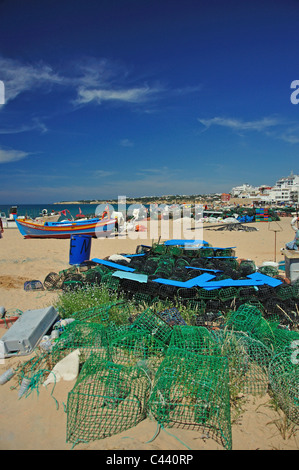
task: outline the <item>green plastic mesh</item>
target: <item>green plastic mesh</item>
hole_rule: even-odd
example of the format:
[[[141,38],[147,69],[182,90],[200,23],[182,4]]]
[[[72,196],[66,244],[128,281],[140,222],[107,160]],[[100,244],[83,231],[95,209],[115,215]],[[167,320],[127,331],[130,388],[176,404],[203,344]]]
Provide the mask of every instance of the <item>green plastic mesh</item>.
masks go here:
[[[279,298],[283,300],[292,298],[293,296],[293,287],[290,285],[284,284],[282,284],[276,288],[276,293]]]
[[[156,421],[164,427],[182,427],[186,429],[202,429],[208,432],[216,441],[220,442],[225,448],[230,449],[232,443],[231,432],[229,388],[229,377],[227,361],[225,357],[201,355],[175,348],[169,348],[167,355],[156,373],[153,388],[148,404],[150,412]]]
[[[277,268],[273,266],[261,266],[258,271],[265,275],[273,277],[275,277],[279,275],[279,272]]]
[[[296,424],[299,425],[299,353],[298,355],[299,347],[299,340],[298,340],[273,357],[269,367],[269,380],[272,391],[278,403],[288,418]]]
[[[154,337],[144,331],[129,326],[125,328],[120,328],[116,331],[111,328],[111,332],[107,332],[108,341],[107,346],[107,357],[109,361],[122,365],[133,366],[140,363],[140,361],[146,361],[147,365],[147,369],[156,370],[165,354],[165,348],[162,347],[160,343],[156,341]]]
[[[207,328],[199,326],[174,326],[173,331],[170,342],[170,347],[180,348],[185,350],[200,354],[215,355],[220,355],[220,349],[219,345],[212,334]]]
[[[261,342],[243,332],[236,332],[225,329],[213,331],[213,334],[219,343],[220,350],[222,355],[228,358],[230,381],[230,393],[232,398],[237,397],[239,392],[248,393],[255,395],[262,395],[266,393],[268,386],[268,377],[267,373],[269,363],[272,357],[272,352]]]
[[[101,354],[103,358],[107,358],[107,333],[105,328],[101,325],[76,321],[72,321],[65,329],[54,345],[52,349],[43,353],[37,352],[38,354],[21,365],[18,374],[19,382],[25,376],[31,380],[27,396],[34,390],[38,393],[40,387],[46,379],[55,365],[69,354],[78,349],[80,350],[79,361],[81,366],[87,359],[94,354]]]
[[[216,299],[219,298],[219,290],[217,289],[206,290],[206,289],[201,288],[199,289],[198,290],[198,297],[204,300]]]
[[[172,256],[182,256],[184,252],[185,251],[181,248],[174,246],[168,246],[167,249],[167,253],[168,253]]]
[[[237,298],[238,296],[238,289],[235,287],[222,287],[224,288],[219,289],[218,295],[221,301],[225,302],[228,300],[232,300]]]
[[[80,361],[83,362],[93,354],[102,352],[104,356],[106,355],[107,339],[107,332],[104,326],[96,323],[76,321],[74,321],[68,325],[60,337],[59,337],[50,353],[51,363],[55,364],[68,354],[79,348],[80,350]]]
[[[170,325],[160,317],[150,308],[148,308],[137,317],[133,323],[133,327],[140,330],[152,335],[153,338],[162,346],[166,347],[169,343],[172,332],[172,326]]]
[[[113,321],[120,322],[120,321],[128,318],[129,314],[129,307],[127,303],[121,301],[117,303],[114,302],[94,307],[90,309],[84,309],[74,313],[72,316],[75,320],[84,321],[90,321],[107,325],[113,318]]]
[[[295,281],[295,282],[292,287],[293,287],[293,295],[295,298],[299,298],[299,280]]]
[[[104,360],[99,356],[93,355],[84,365],[73,389],[68,395],[67,406],[67,442],[75,443],[82,440],[89,441],[104,438],[119,433],[136,425],[146,417],[146,405],[150,391],[151,384],[149,378],[143,369],[139,367],[129,367]]]
[[[206,258],[207,257],[213,257],[214,255],[214,249],[212,248],[201,248],[200,251],[200,257]]]
[[[154,243],[152,247],[152,252],[156,254],[165,254],[167,250],[167,246],[166,246],[163,244]]]
[[[230,312],[226,324],[228,328],[233,328],[235,331],[252,332],[260,322],[262,317],[261,311],[256,307],[249,304],[242,304],[236,311]]]

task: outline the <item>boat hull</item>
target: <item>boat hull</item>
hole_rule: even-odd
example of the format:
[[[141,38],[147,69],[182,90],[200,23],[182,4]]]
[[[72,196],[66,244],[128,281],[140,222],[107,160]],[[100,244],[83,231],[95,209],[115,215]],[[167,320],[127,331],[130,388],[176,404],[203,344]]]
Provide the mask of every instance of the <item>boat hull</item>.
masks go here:
[[[95,237],[93,238],[107,237],[114,233],[115,227],[115,219],[107,219],[103,220],[99,219],[92,219],[80,222],[76,221],[58,222],[39,224],[33,221],[22,220],[16,219],[17,226],[20,232],[26,239],[31,238],[44,238],[67,239],[74,235],[81,235]]]

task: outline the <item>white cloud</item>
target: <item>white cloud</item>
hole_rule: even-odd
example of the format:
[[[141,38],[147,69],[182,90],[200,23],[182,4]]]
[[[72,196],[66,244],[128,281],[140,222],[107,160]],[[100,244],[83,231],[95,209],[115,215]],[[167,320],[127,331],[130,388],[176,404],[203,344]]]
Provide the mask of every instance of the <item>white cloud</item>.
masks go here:
[[[134,88],[120,89],[88,89],[81,87],[79,88],[76,103],[81,104],[86,104],[92,102],[99,104],[101,104],[106,101],[122,102],[131,103],[140,103],[144,102],[152,95],[158,91],[158,90],[147,87]]]
[[[33,119],[31,123],[27,124],[23,124],[19,126],[11,127],[6,127],[0,128],[0,135],[15,134],[31,131],[38,131],[42,133],[42,134],[47,133],[48,129],[45,124],[38,119]]]
[[[5,104],[14,99],[21,93],[47,85],[56,84],[63,84],[64,78],[58,74],[48,65],[41,62],[33,64],[25,64],[17,60],[1,57],[0,58],[0,78],[3,82],[5,86]]]
[[[125,67],[106,59],[87,58],[78,60],[75,64],[71,63],[65,65],[58,71],[53,69],[51,65],[42,62],[34,63],[24,63],[18,60],[7,58],[0,56],[0,79],[5,86],[5,103],[3,107],[23,93],[37,90],[50,91],[56,86],[64,87],[75,94],[75,98],[71,101],[73,105],[85,105],[92,102],[99,105],[106,102],[137,104],[145,103],[163,90],[157,85],[150,85],[139,80],[131,75]]]
[[[227,128],[241,135],[251,131],[260,132],[270,138],[281,140],[290,144],[295,144],[299,143],[299,128],[298,124],[278,117],[265,117],[259,120],[245,121],[240,119],[232,118],[215,117],[210,119],[197,119],[204,126],[206,130],[213,126],[218,126]]]
[[[229,128],[236,131],[244,131],[248,130],[259,131],[263,131],[278,125],[282,123],[279,119],[271,117],[266,117],[260,120],[248,121],[244,121],[239,119],[233,118],[229,118],[216,117],[209,119],[199,119],[197,120],[207,128],[212,127],[210,126],[216,125]]]
[[[120,145],[123,147],[134,147],[134,143],[129,139],[123,139],[120,141]]]
[[[111,176],[115,174],[115,172],[106,170],[96,170],[93,172],[93,176],[99,178],[106,178]]]
[[[15,162],[21,160],[25,158],[29,155],[29,153],[17,150],[11,149],[1,149],[0,147],[0,164],[3,163]]]

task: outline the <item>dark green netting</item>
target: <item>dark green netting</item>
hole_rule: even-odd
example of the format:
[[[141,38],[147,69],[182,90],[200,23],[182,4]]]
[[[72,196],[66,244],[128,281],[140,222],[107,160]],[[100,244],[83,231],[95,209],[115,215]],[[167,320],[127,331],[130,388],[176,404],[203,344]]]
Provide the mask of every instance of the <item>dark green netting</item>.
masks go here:
[[[272,266],[262,266],[257,270],[263,274],[273,277],[277,277],[279,275],[279,271],[276,267]]]
[[[272,357],[272,353],[262,342],[257,340],[244,332],[239,332],[226,329],[222,330],[214,330],[213,334],[219,345],[222,355],[228,358],[228,363],[230,379],[229,385],[231,397],[236,398],[240,392],[245,393],[249,393],[255,395],[262,395],[266,393],[268,386],[268,375],[267,377],[268,364]]]
[[[278,354],[273,357],[269,367],[269,380],[272,392],[277,402],[288,418],[296,424],[299,425],[299,340],[296,340]]]
[[[198,290],[198,296],[199,298],[204,300],[217,299],[219,298],[219,290],[217,289],[206,290],[206,289],[201,288],[199,289]]]
[[[119,433],[136,425],[146,417],[146,406],[150,392],[151,382],[143,367],[130,367],[103,360],[101,356],[93,355],[84,365],[73,389],[68,395],[67,406],[67,442],[75,443],[79,441],[89,441],[104,438]]]
[[[207,328],[199,326],[174,326],[169,346],[182,349],[196,353],[201,354],[215,355],[220,355],[220,349],[219,345],[212,334]]]
[[[133,328],[140,330],[152,335],[152,336],[162,347],[166,347],[169,343],[172,332],[172,326],[163,319],[156,314],[152,308],[148,308],[137,317],[133,323]]]
[[[169,348],[167,355],[160,366],[155,376],[153,387],[148,404],[150,413],[157,422],[164,427],[182,427],[186,429],[201,429],[207,431],[211,437],[222,444],[225,448],[230,449],[232,445],[230,411],[229,386],[229,378],[227,358],[223,357],[201,355],[175,348]]]
[[[298,280],[293,284],[292,288],[293,286],[293,295],[297,300],[299,297],[299,280]]]
[[[79,361],[81,366],[87,359],[94,354],[101,354],[103,358],[107,358],[107,332],[103,325],[74,321],[65,327],[65,330],[57,340],[50,351],[43,352],[37,351],[35,356],[21,365],[18,372],[19,382],[23,377],[27,377],[31,380],[27,396],[34,390],[39,391],[39,387],[41,386],[56,364],[68,355],[78,349],[80,350]]]
[[[100,305],[89,309],[84,309],[74,313],[72,316],[75,320],[84,321],[91,321],[95,323],[99,323],[105,325],[109,324],[109,322],[123,323],[123,322],[127,321],[130,315],[130,307],[128,303],[124,301],[120,301],[118,302],[113,302],[105,304]]]
[[[245,304],[240,306],[238,310],[230,312],[227,319],[226,324],[227,328],[232,328],[237,331],[249,332],[249,333],[253,331],[260,322],[262,317],[261,311],[257,308],[249,304]]]
[[[276,293],[277,297],[283,300],[289,299],[293,297],[294,293],[292,285],[282,284],[276,288]]]
[[[109,336],[109,339],[107,347],[107,358],[112,362],[128,366],[135,366],[139,364],[143,361],[152,372],[156,370],[165,354],[165,349],[154,339],[152,335],[140,330],[133,328],[131,328],[126,331],[122,330],[112,336]]]
[[[49,289],[56,288],[83,289],[90,286],[103,285],[115,301],[101,304],[69,314],[75,321],[67,326],[51,351],[42,353],[25,363],[19,371],[18,378],[29,377],[31,381],[29,392],[38,388],[58,361],[76,349],[80,349],[80,373],[68,401],[68,441],[73,442],[102,438],[133,426],[149,413],[162,426],[180,426],[192,429],[203,428],[208,430],[208,434],[227,448],[231,448],[230,414],[233,413],[240,394],[264,394],[270,390],[288,417],[298,423],[298,365],[290,362],[299,338],[298,328],[299,320],[298,300],[299,294],[299,280],[292,285],[285,282],[274,288],[269,285],[235,287],[231,286],[208,290],[198,287],[187,288],[153,282],[158,276],[184,282],[212,269],[215,279],[243,279],[257,270],[254,261],[224,257],[234,255],[233,249],[217,250],[212,247],[189,250],[157,244],[140,251],[145,256],[132,258],[130,265],[138,272],[149,275],[146,283],[116,278],[112,275],[114,270],[105,266],[88,266],[83,270],[72,268],[48,278]],[[185,269],[193,266],[199,269]]]

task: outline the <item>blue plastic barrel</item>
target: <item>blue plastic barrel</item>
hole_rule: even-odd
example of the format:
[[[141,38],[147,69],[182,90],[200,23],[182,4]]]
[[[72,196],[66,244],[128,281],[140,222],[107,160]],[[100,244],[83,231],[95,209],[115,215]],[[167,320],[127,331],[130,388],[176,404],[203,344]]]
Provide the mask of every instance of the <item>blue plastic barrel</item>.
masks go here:
[[[70,240],[69,263],[69,264],[73,265],[77,265],[81,264],[90,259],[91,243],[91,236],[83,235],[71,235]]]

